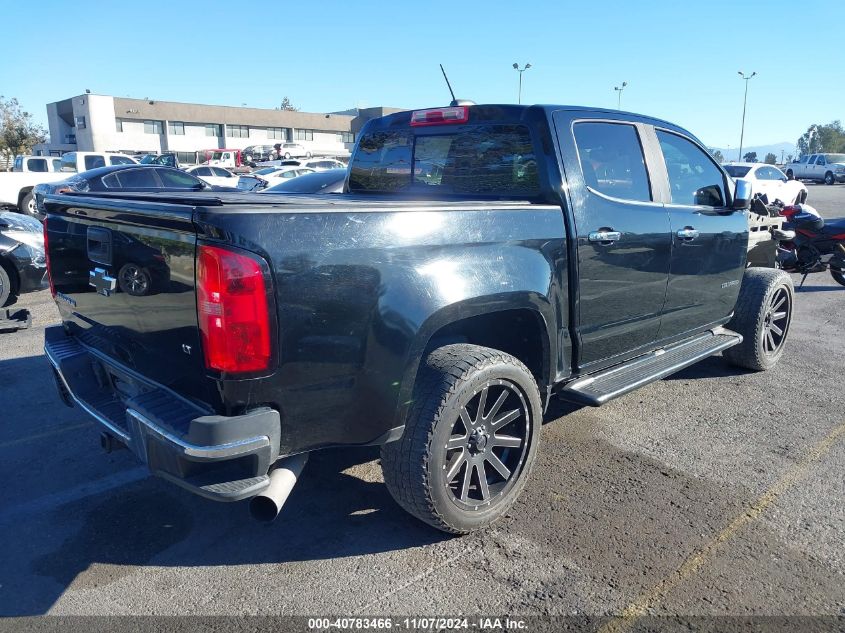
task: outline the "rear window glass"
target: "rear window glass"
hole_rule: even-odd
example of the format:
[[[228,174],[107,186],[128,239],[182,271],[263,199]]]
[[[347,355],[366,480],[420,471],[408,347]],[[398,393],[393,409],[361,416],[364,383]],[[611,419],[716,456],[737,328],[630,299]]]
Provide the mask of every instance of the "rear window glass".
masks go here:
[[[48,170],[47,159],[29,159],[27,162],[27,167],[29,171],[34,172],[47,172]]]
[[[501,197],[530,197],[538,195],[540,190],[537,164],[528,128],[521,125],[480,125],[461,129],[451,133],[415,136],[411,130],[389,131],[375,131],[362,136],[351,166],[349,191],[392,192],[404,191],[447,195],[452,194],[487,195]]]
[[[746,176],[750,170],[750,167],[746,166],[726,165],[725,164],[724,168],[732,178],[741,178]]]

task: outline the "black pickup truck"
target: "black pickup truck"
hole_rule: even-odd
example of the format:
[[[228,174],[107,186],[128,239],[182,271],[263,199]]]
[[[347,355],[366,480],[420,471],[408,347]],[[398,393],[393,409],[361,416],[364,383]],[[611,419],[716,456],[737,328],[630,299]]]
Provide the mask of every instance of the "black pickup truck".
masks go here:
[[[535,460],[544,410],[552,396],[594,407],[720,351],[733,364],[761,371],[775,364],[783,351],[792,315],[793,287],[788,274],[747,267],[749,183],[734,184],[693,135],[666,121],[621,112],[559,106],[457,105],[389,115],[369,122],[359,135],[343,194],[324,196],[253,195],[236,193],[63,194],[47,197],[45,233],[52,289],[64,323],[47,329],[45,347],[63,401],[80,406],[100,422],[106,447],[126,445],[156,474],[212,500],[250,499],[255,515],[271,520],[279,510],[311,450],[350,445],[381,445],[385,482],[399,505],[445,532],[464,533],[490,524],[516,500]],[[133,257],[153,281],[143,294],[121,291],[117,268]]]

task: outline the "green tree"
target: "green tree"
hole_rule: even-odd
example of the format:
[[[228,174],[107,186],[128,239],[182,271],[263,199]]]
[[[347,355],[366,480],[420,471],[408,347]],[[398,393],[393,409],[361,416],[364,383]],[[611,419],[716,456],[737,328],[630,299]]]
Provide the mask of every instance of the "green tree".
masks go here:
[[[770,152],[771,153],[767,153],[764,159],[764,163],[772,165],[775,165],[777,162],[777,157],[775,154]]]
[[[709,150],[714,159],[719,163],[723,163],[724,161],[724,157],[720,150],[711,148]]]
[[[0,162],[4,163],[14,159],[15,155],[27,153],[36,144],[45,142],[47,135],[43,127],[34,123],[31,114],[23,110],[16,98],[7,99],[0,94]]]
[[[837,120],[825,125],[821,124],[812,124],[803,135],[798,139],[797,143],[800,154],[808,154],[830,152],[845,152],[845,130],[839,120]]]
[[[751,151],[753,152],[747,152],[747,153],[743,155],[743,160],[746,162],[751,162],[753,163],[758,161],[757,154],[758,153]]]
[[[298,111],[298,108],[293,105],[289,98],[286,95],[281,102],[280,109],[284,111]]]

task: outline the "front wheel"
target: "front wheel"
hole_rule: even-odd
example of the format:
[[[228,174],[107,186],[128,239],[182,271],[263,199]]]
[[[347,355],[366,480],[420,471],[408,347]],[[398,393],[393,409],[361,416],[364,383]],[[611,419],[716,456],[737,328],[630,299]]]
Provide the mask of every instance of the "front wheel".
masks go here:
[[[439,347],[427,357],[418,375],[414,400],[408,415],[403,438],[382,447],[381,456],[385,482],[393,498],[409,513],[442,531],[460,535],[486,527],[504,514],[522,491],[536,457],[542,418],[539,390],[530,371],[516,358],[494,349],[466,344]]]
[[[743,342],[724,351],[723,355],[731,364],[748,369],[759,371],[768,370],[777,363],[784,350],[793,314],[794,289],[791,277],[781,270],[761,268],[752,268],[745,271],[733,317],[726,327],[742,335]]]
[[[841,267],[832,265],[830,269],[831,275],[836,282],[840,285],[845,286],[845,275]]]
[[[286,159],[290,159],[291,158],[291,154],[288,152],[287,151],[284,155],[285,160]]]
[[[794,174],[792,170],[788,170],[786,173],[787,179],[790,180],[794,180]]]
[[[310,151],[305,153],[307,154],[305,155],[306,159],[308,159],[312,158],[312,154]]]
[[[827,185],[831,185],[835,184],[835,178],[832,172],[827,172],[824,177],[824,183]]]

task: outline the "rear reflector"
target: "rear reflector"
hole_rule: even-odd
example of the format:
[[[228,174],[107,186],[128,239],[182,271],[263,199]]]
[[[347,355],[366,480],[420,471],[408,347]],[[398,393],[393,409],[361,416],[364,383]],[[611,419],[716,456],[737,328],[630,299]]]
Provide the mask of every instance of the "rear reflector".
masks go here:
[[[229,373],[259,372],[269,369],[271,358],[271,316],[269,312],[267,296],[268,292],[263,267],[257,257],[214,246],[200,245],[197,270],[197,294],[199,325],[201,333],[205,360],[207,368]]]
[[[410,123],[411,126],[424,126],[439,125],[461,123],[467,123],[469,116],[469,108],[465,106],[459,106],[455,107],[441,108],[413,111]]]

